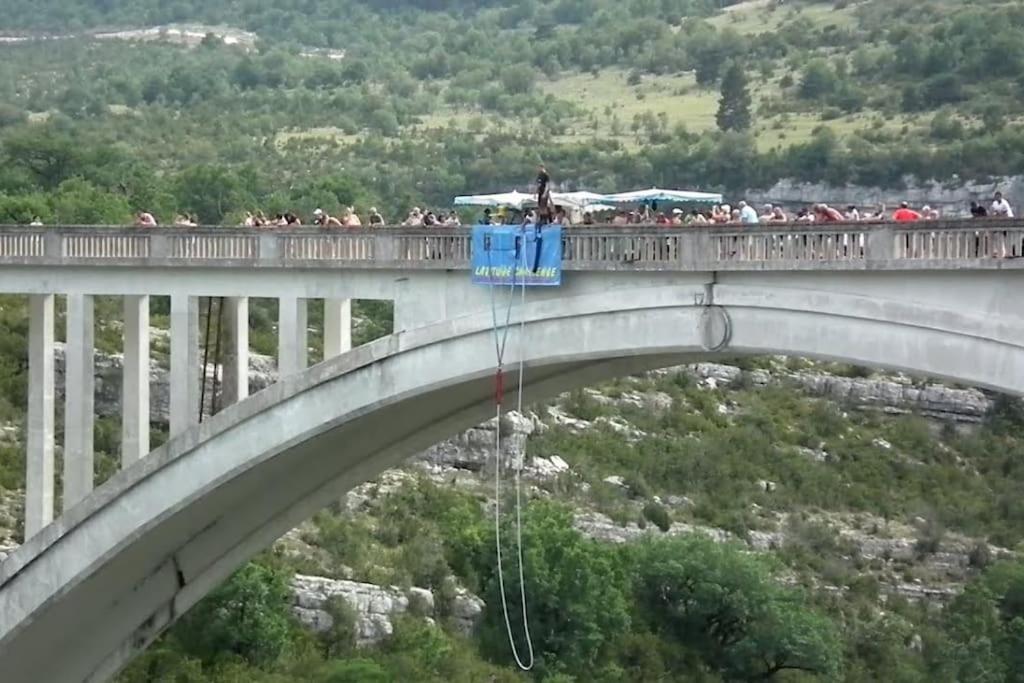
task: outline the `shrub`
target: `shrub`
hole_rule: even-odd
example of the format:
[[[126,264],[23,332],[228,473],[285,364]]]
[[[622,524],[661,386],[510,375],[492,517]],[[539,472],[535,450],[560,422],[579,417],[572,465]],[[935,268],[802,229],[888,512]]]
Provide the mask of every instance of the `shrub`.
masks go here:
[[[659,528],[663,532],[667,532],[671,527],[672,522],[669,510],[663,505],[653,501],[646,504],[643,509],[643,517]]]
[[[915,546],[915,551],[919,557],[924,557],[936,553],[939,549],[943,538],[945,534],[945,529],[941,523],[932,518],[927,520],[918,530]]]
[[[329,600],[325,610],[331,617],[333,622],[331,628],[320,636],[326,655],[331,658],[341,657],[349,654],[354,650],[356,643],[358,614],[345,599],[336,596]]]
[[[991,549],[987,542],[981,541],[976,544],[970,551],[968,557],[970,567],[977,569],[986,569],[992,562],[993,558]]]
[[[325,683],[391,683],[393,679],[379,664],[367,659],[355,659],[350,661],[332,662],[324,667],[321,680]]]

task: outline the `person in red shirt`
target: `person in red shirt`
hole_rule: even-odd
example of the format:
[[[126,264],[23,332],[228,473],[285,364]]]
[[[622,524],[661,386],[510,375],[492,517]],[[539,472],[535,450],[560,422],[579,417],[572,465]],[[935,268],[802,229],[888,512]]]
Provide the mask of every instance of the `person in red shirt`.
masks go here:
[[[897,222],[913,222],[922,220],[922,214],[909,208],[909,204],[906,202],[902,202],[899,209],[896,210],[893,214],[893,220]]]

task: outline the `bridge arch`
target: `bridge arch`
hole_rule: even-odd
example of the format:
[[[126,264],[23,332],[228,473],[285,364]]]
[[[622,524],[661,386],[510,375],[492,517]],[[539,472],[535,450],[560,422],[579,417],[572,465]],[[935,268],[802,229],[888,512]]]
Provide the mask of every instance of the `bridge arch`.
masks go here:
[[[490,309],[381,339],[280,382],[175,439],[115,477],[0,563],[0,653],[6,682],[105,680],[247,559],[350,488],[448,436],[490,416],[494,347]],[[939,307],[820,291],[736,285],[689,287],[664,285],[533,301],[520,312],[527,323],[522,355],[527,365],[527,396],[532,400],[612,377],[717,355],[779,353],[845,361],[939,377],[1019,395],[1024,394],[1024,321],[971,315]],[[518,329],[510,331],[509,360],[518,361]]]

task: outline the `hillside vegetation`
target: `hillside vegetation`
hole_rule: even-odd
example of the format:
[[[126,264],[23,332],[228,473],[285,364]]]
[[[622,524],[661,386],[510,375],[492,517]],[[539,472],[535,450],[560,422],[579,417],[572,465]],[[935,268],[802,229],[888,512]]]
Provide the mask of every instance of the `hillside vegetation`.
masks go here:
[[[248,209],[275,212],[378,206],[393,220],[413,206],[447,206],[454,194],[526,187],[543,160],[559,186],[607,191],[657,184],[739,192],[784,178],[899,187],[907,175],[955,183],[1024,170],[1024,5],[1006,0],[804,0],[729,2],[725,0],[376,0],[6,0],[0,50],[0,222],[122,223],[144,208],[168,223],[176,213],[194,214],[203,224],[235,223]],[[532,408],[521,442],[530,467],[560,463],[556,474],[527,476],[524,571],[538,667],[526,674],[511,665],[495,565],[490,472],[417,463],[359,488],[243,568],[120,675],[121,683],[696,682],[781,681],[1008,683],[1021,680],[1024,648],[1024,411],[1019,400],[973,393],[981,409],[967,421],[876,409],[820,396],[799,381],[809,373],[912,389],[907,378],[880,378],[863,368],[764,357],[739,361],[728,381],[714,382],[686,368],[617,381]],[[24,296],[0,296],[0,546],[17,540],[23,483],[27,322]],[[413,601],[381,643],[358,648],[357,617],[344,600],[330,604],[331,627],[315,635],[297,622],[289,581],[297,573],[433,592],[432,611]],[[726,73],[749,92],[750,123],[719,131],[718,101]],[[118,464],[118,420],[96,420],[97,480],[109,478]],[[357,302],[357,344],[389,333],[392,311],[381,302]],[[97,298],[97,347],[107,355],[120,350],[117,300]],[[253,350],[276,353],[275,302],[252,302]],[[467,590],[486,601],[477,632],[467,635],[455,628],[454,598]],[[158,32],[129,40],[96,34],[164,26],[204,35],[186,45]],[[523,646],[516,573],[506,566],[513,626]],[[312,360],[318,358],[322,323],[311,308]],[[167,301],[154,296],[153,326],[166,328]],[[156,339],[153,358],[166,363],[166,340]]]
[[[167,219],[179,211],[194,213],[205,223],[236,219],[245,208],[307,212],[319,204],[386,207],[389,218],[415,204],[446,205],[455,193],[524,187],[542,158],[562,185],[607,190],[656,184],[743,190],[787,178],[899,186],[907,174],[946,181],[1016,173],[1024,166],[1024,136],[1021,132],[1024,8],[1001,1],[901,0],[749,2],[720,11],[712,0],[568,1],[548,5],[526,0],[511,4],[456,2],[321,3],[199,2],[8,3],[6,30],[23,35],[74,33],[73,38],[0,44],[0,221],[26,221],[32,213],[64,222],[108,222],[144,207]],[[752,128],[724,133],[715,128],[719,80],[727,65],[736,61],[745,69],[752,99]],[[89,31],[182,22],[204,22],[212,33],[198,47],[90,38]],[[227,45],[216,37],[219,25],[255,31],[257,46]],[[344,51],[342,60],[309,54],[315,46]]]

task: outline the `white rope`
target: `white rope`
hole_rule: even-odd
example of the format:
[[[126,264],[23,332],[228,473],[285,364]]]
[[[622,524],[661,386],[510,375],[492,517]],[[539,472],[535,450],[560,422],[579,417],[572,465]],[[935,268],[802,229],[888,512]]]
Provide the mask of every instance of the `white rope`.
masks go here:
[[[514,640],[505,590],[501,541],[501,430],[502,404],[500,400],[496,400],[495,455],[495,534],[498,575],[504,621],[509,642],[517,666],[524,671],[532,670],[535,662],[534,650],[529,628],[524,573],[521,508],[521,484],[520,479],[522,460],[517,463],[515,469],[515,481],[516,531],[521,603],[528,662],[524,662]],[[513,266],[509,302],[502,336],[499,342],[497,306],[494,294],[493,279],[490,286],[493,328],[497,359],[497,373],[503,373],[504,355],[510,327],[512,306],[514,302],[516,272],[520,264],[518,258]],[[522,415],[524,369],[524,352],[526,280],[524,275],[521,286],[520,331],[518,342],[519,348],[519,371],[517,393],[517,412]],[[524,229],[521,236],[519,253],[525,262],[526,239]],[[488,271],[490,272],[490,254],[488,250]]]

